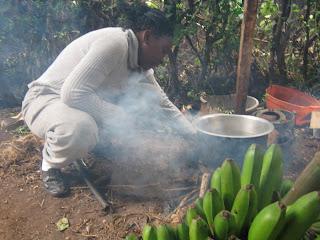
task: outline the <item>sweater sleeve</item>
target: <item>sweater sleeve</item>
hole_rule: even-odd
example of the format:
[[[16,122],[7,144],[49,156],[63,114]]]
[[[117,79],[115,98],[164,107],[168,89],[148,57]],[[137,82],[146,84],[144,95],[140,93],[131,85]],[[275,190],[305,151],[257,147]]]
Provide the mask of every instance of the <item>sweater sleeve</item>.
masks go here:
[[[71,73],[67,78],[64,83],[61,90],[61,97],[63,102],[69,106],[88,112],[98,123],[103,123],[107,125],[112,125],[121,121],[124,117],[124,112],[122,108],[108,102],[97,95],[96,91],[103,81],[107,81],[108,76],[117,66],[122,65],[127,62],[127,54],[126,56],[127,46],[124,41],[115,40],[106,41],[106,39],[97,40],[90,48],[80,62],[76,65]]]
[[[186,118],[176,106],[171,102],[162,89],[154,77],[152,68],[151,69],[147,71],[145,81],[150,84],[156,86],[159,91],[161,99],[161,106],[167,116],[177,124],[185,134],[189,135],[193,135],[197,132],[195,128]]]

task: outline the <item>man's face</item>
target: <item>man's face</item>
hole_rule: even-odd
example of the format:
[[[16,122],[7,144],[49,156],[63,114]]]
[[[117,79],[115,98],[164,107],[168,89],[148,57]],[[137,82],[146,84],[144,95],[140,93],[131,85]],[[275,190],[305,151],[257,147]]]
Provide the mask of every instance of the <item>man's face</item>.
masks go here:
[[[173,44],[173,42],[172,38],[167,36],[157,37],[148,30],[146,30],[140,34],[140,38],[138,35],[139,43],[139,65],[145,70],[158,66],[158,65],[163,64],[163,60],[164,58],[171,49]]]

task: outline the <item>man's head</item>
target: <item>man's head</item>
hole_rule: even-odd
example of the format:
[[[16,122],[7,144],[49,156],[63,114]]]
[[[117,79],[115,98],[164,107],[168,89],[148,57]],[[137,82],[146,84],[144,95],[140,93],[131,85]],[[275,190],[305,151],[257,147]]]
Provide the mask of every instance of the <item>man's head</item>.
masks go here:
[[[163,64],[163,60],[166,55],[170,50],[172,46],[173,42],[173,26],[166,17],[164,13],[157,9],[151,8],[144,4],[136,4],[128,6],[129,5],[120,6],[125,14],[123,25],[128,28],[135,32],[139,42],[139,48],[138,57],[139,65],[145,70],[147,70],[158,65]]]

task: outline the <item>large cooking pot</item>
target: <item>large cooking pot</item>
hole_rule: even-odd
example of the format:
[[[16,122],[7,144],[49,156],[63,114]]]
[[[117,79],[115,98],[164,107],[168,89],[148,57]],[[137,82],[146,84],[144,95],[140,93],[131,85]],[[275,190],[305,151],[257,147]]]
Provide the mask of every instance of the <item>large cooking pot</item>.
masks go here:
[[[272,123],[262,118],[248,115],[224,114],[213,114],[202,116],[194,120],[193,124],[198,131],[199,139],[198,146],[201,159],[203,161],[211,168],[215,168],[221,165],[225,158],[232,158],[242,167],[244,157],[247,150],[251,144],[255,143],[260,145],[265,151],[267,147],[268,134],[274,130],[274,127]]]

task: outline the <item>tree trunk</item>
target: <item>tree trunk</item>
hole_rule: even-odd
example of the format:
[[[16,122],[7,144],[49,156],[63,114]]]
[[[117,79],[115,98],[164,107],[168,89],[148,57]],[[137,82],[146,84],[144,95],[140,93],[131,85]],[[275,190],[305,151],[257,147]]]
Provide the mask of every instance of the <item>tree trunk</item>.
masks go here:
[[[307,23],[305,30],[306,30],[306,38],[303,55],[303,67],[302,72],[304,80],[304,82],[307,82],[308,76],[308,52],[310,41],[309,28]],[[309,21],[310,11],[310,0],[307,0],[307,8],[305,18],[304,16],[304,21],[307,22]]]
[[[167,93],[169,97],[174,96],[176,92],[180,85],[179,82],[178,70],[177,63],[177,59],[179,48],[179,46],[175,46],[172,52],[169,53],[169,63],[170,61],[169,68],[169,76],[167,86],[165,90]]]
[[[239,56],[237,74],[237,78],[235,106],[235,114],[245,114],[247,94],[248,94],[248,89],[252,57],[253,40],[255,24],[256,24],[256,20],[258,1],[256,0],[246,0],[244,4],[244,10],[242,26],[240,44]]]

